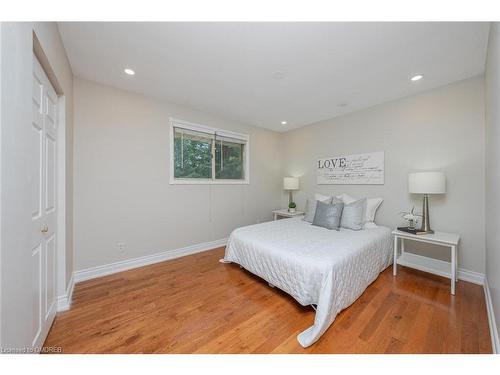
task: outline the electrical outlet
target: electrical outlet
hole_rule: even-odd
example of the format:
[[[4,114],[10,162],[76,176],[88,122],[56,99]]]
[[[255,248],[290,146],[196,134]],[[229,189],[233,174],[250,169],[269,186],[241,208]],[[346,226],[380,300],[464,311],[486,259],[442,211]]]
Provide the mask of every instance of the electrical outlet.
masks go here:
[[[118,252],[120,253],[124,253],[125,251],[125,243],[121,242],[117,244]]]

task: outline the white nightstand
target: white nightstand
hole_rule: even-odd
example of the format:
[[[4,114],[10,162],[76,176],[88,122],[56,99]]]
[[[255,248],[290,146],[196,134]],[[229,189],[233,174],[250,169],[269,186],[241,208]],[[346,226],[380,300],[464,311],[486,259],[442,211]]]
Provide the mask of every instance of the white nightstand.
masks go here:
[[[300,211],[296,211],[292,213],[288,212],[287,208],[282,210],[278,210],[272,211],[273,215],[273,220],[277,220],[280,218],[284,218],[299,217],[304,215],[304,212]]]
[[[395,230],[391,233],[394,235],[394,254],[393,275],[396,276],[397,272],[397,264],[421,270],[427,272],[451,278],[451,294],[455,295],[455,283],[457,280],[457,249],[460,238],[458,234],[439,232],[431,234],[416,235],[397,230]],[[429,258],[405,252],[405,239],[449,247],[451,252],[451,264],[449,267],[447,262],[439,261]],[[398,238],[401,243],[401,255],[398,254]],[[433,267],[429,266],[427,260],[432,260]]]

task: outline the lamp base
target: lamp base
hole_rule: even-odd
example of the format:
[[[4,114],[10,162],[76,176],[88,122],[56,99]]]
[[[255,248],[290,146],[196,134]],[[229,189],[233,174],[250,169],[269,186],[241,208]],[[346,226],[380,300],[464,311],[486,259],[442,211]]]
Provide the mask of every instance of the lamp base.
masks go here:
[[[435,232],[431,229],[430,224],[429,206],[428,203],[428,196],[429,195],[425,194],[423,199],[422,222],[421,229],[419,230],[420,234],[432,234]]]
[[[419,234],[433,234],[435,233],[434,230],[430,230],[426,231],[419,230],[418,233]]]

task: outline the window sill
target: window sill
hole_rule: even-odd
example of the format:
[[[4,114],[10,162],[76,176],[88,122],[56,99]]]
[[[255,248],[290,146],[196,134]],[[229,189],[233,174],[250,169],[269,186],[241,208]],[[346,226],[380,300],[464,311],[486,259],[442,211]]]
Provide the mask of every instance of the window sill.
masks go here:
[[[171,179],[169,182],[170,185],[249,185],[249,180],[219,180],[185,179]]]

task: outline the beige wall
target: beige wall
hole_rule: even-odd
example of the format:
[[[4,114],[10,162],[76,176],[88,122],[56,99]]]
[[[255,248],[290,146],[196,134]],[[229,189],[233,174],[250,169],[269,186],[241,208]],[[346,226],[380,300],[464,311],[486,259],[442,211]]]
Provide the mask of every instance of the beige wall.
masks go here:
[[[32,322],[33,302],[32,272],[29,230],[29,225],[32,211],[27,199],[31,193],[29,182],[29,159],[23,151],[29,150],[31,117],[32,64],[31,25],[15,23],[1,23],[1,69],[0,73],[1,79],[0,93],[1,115],[0,121],[1,129],[0,147],[1,155],[1,179],[2,183],[0,191],[1,216],[0,247],[1,266],[0,275],[2,288],[0,309],[1,341],[3,346],[31,346],[32,327],[24,322]],[[8,51],[17,51],[9,54]]]
[[[409,209],[413,204],[421,212],[421,198],[408,195],[407,176],[410,172],[424,170],[442,170],[447,174],[448,190],[447,195],[430,197],[431,223],[435,230],[454,232],[461,234],[461,244],[459,250],[459,267],[469,270],[483,273],[485,268],[484,211],[484,117],[483,78],[475,78],[417,95],[288,132],[283,136],[286,165],[285,172],[290,175],[301,176],[301,191],[295,195],[298,207],[303,208],[307,197],[317,192],[336,194],[346,192],[356,197],[383,197],[384,201],[377,215],[376,222],[393,228],[403,224],[398,212]],[[315,167],[317,158],[364,152],[385,151],[385,185],[316,185]],[[412,244],[411,248],[418,253],[448,260],[449,252],[442,248],[424,247]],[[282,204],[286,204],[286,197],[282,195]]]
[[[496,323],[500,331],[500,214],[500,200],[499,196],[500,188],[500,74],[500,36],[499,23],[493,23],[490,31],[487,62],[485,79],[486,83],[486,204],[486,273],[496,318]]]
[[[442,170],[447,174],[448,190],[447,195],[431,197],[431,222],[434,229],[459,233],[462,238],[459,253],[459,266],[467,270],[484,273],[485,269],[484,190],[484,110],[483,79],[478,77],[428,92],[281,134],[213,117],[182,107],[76,78],[74,82],[75,98],[75,185],[75,269],[78,270],[226,237],[235,227],[270,219],[269,210],[286,205],[286,196],[282,190],[282,176],[287,174],[301,176],[301,189],[295,196],[300,209],[304,207],[306,197],[316,192],[333,193],[347,192],[355,196],[382,197],[386,199],[377,214],[377,222],[392,227],[403,224],[398,213],[414,205],[421,211],[421,198],[410,196],[407,191],[407,173],[418,170]],[[211,186],[169,185],[168,116],[251,134],[251,185]],[[385,185],[376,186],[364,185],[336,186],[316,185],[315,165],[317,157],[385,150]],[[412,244],[411,249],[420,254],[449,260],[448,252],[441,248]],[[118,253],[118,242],[126,243],[125,252]]]
[[[170,103],[157,101],[138,95],[81,79],[74,78],[75,134],[74,167],[77,172],[74,179],[75,269],[78,270],[224,238],[236,227],[270,219],[272,210],[280,205],[282,173],[280,135],[271,131],[218,118]],[[224,129],[250,134],[250,185],[169,185],[169,116]],[[117,245],[125,242],[125,251],[119,254]]]

